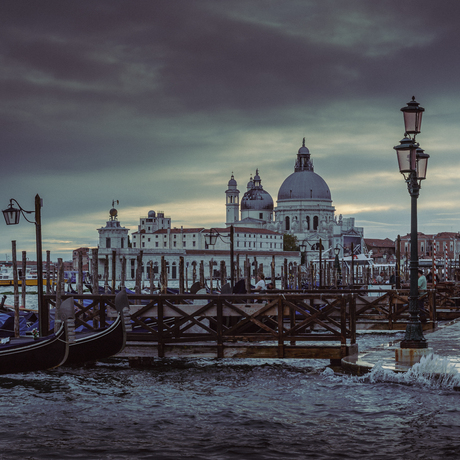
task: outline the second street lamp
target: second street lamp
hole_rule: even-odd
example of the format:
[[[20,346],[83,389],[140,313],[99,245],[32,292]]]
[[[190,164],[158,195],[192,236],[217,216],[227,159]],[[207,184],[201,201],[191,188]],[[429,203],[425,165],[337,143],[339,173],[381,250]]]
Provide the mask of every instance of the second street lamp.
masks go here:
[[[411,199],[411,233],[410,242],[411,246],[410,265],[410,279],[409,310],[410,318],[407,324],[404,340],[400,344],[400,348],[427,348],[427,343],[424,337],[419,316],[418,287],[418,249],[417,226],[417,201],[422,182],[426,177],[428,157],[415,141],[416,134],[420,133],[421,119],[424,109],[417,103],[413,97],[411,102],[405,107],[401,109],[404,115],[404,119],[406,131],[406,135],[394,149],[396,150],[400,172],[404,176]],[[409,137],[413,133],[413,138]]]

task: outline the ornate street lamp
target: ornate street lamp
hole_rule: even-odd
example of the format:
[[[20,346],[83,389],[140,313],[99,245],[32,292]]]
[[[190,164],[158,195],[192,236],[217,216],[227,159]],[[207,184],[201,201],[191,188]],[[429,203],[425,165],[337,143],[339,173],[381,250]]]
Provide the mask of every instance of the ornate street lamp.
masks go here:
[[[38,194],[35,197],[35,211],[27,211],[23,209],[15,199],[11,199],[8,208],[2,211],[7,225],[14,225],[19,224],[21,213],[28,223],[35,223],[36,231],[36,246],[37,268],[37,281],[38,303],[39,327],[39,335],[42,336],[48,335],[49,329],[49,317],[48,310],[43,303],[43,275],[42,252],[41,219],[41,214],[42,200]],[[35,213],[35,221],[27,219],[26,214],[31,214]],[[13,207],[13,201],[18,207],[19,208]]]
[[[424,152],[415,141],[416,134],[420,133],[421,120],[424,109],[417,103],[413,97],[411,102],[405,107],[401,109],[404,115],[404,119],[406,131],[406,136],[400,141],[400,145],[393,147],[396,151],[398,160],[399,168],[405,179],[411,199],[411,239],[410,278],[409,309],[410,318],[406,328],[405,337],[399,346],[402,348],[427,348],[427,343],[424,337],[419,316],[418,293],[418,250],[417,227],[417,200],[421,186],[421,181],[426,178],[427,164],[429,155]],[[412,140],[410,137],[411,133],[413,136]]]
[[[216,229],[210,229],[210,233],[205,235],[205,241],[208,246],[214,246],[217,242],[219,236],[223,242],[230,244],[230,276],[231,280],[230,284],[233,292],[235,276],[234,271],[234,228],[231,224],[230,229],[229,242],[224,240],[225,237],[219,233]]]

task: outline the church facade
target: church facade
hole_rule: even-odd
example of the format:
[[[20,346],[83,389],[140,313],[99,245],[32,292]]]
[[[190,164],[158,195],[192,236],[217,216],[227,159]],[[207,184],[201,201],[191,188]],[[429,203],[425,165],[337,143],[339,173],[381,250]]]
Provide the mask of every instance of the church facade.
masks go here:
[[[314,168],[309,149],[305,145],[305,138],[302,145],[298,151],[293,173],[284,180],[278,192],[276,208],[270,194],[263,188],[258,169],[253,179],[248,182],[246,191],[241,199],[236,180],[232,174],[226,192],[226,224],[240,227],[268,229],[283,234],[287,233],[296,237],[298,244],[305,244],[307,261],[313,260],[318,257],[320,244],[327,257],[334,257],[333,248],[338,247],[340,251],[339,257],[350,255],[352,243],[354,254],[359,254],[363,247],[363,227],[355,227],[355,218],[336,217],[330,190],[323,178],[314,172]]]

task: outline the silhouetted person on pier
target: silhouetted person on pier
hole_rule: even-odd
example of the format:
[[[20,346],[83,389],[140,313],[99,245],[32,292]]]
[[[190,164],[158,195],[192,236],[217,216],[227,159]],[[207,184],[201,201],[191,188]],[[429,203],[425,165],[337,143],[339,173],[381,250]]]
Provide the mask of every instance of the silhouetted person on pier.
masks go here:
[[[424,299],[420,297],[422,297],[426,292],[427,288],[427,281],[421,269],[419,269],[418,272],[418,293],[419,297],[418,302],[420,313],[420,321],[424,324],[427,320],[426,313],[427,313],[424,307]]]

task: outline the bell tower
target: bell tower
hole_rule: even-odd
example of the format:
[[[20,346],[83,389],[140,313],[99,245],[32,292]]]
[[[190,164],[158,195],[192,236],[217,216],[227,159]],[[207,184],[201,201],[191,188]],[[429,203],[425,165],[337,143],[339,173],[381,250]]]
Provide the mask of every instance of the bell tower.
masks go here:
[[[226,224],[229,225],[239,220],[239,191],[237,188],[237,183],[232,172],[231,178],[228,183],[228,188],[225,193],[226,193]]]

